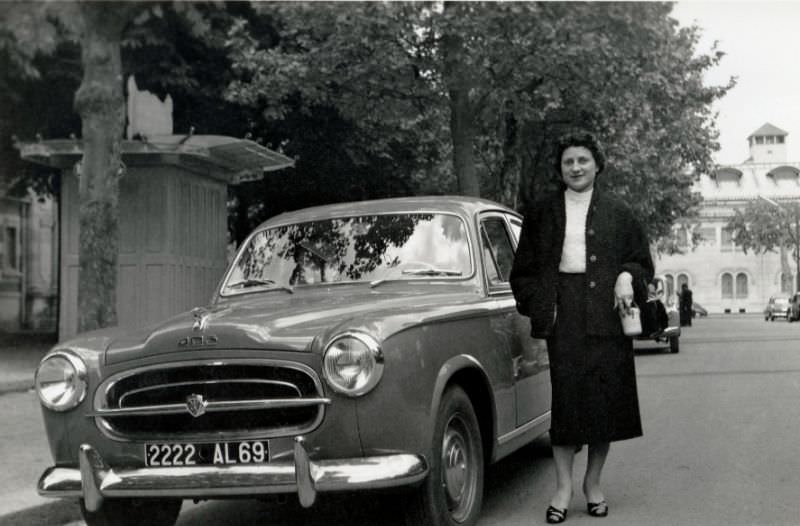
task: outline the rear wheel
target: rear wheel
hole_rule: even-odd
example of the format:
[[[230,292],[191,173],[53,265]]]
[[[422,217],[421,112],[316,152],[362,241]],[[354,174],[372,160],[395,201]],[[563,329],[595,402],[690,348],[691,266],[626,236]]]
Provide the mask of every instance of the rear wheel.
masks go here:
[[[455,386],[447,389],[443,395],[437,415],[434,431],[429,474],[421,487],[417,489],[407,509],[406,522],[409,526],[469,526],[476,522],[481,508],[484,478],[484,465],[482,441],[478,421],[469,397],[460,387]]]
[[[679,351],[679,337],[677,336],[671,336],[669,339],[670,352],[673,353],[678,353]]]
[[[140,499],[116,498],[105,499],[98,511],[92,512],[86,510],[83,499],[80,502],[81,511],[87,526],[172,526],[176,523],[183,501],[179,499],[144,498]]]

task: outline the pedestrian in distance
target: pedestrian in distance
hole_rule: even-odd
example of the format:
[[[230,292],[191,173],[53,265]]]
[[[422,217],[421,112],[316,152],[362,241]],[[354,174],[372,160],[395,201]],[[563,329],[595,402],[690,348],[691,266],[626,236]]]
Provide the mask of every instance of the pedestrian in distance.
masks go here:
[[[680,326],[692,326],[693,297],[692,292],[686,283],[682,283],[681,290],[679,297],[679,308]]]
[[[617,308],[629,308],[634,297],[641,305],[647,298],[646,284],[652,280],[654,272],[648,239],[635,215],[621,200],[595,186],[595,180],[605,167],[605,156],[597,140],[587,131],[562,136],[557,143],[555,165],[561,189],[537,200],[526,212],[510,279],[519,312],[530,318],[532,338],[546,340],[550,365],[552,396],[550,436],[556,473],[556,490],[545,513],[548,524],[565,522],[572,496],[574,455],[588,444],[587,466],[582,485],[589,516],[605,517],[610,511],[600,484],[602,471],[612,442],[642,436],[642,430],[637,391],[632,340],[624,335]]]

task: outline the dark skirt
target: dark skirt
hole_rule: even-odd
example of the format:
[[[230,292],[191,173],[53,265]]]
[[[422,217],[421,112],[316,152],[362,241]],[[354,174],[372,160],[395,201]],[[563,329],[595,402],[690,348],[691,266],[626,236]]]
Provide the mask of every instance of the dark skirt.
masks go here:
[[[587,320],[583,297],[586,289],[585,275],[560,273],[559,278],[557,315],[554,333],[548,340],[548,344],[552,389],[552,415],[550,435],[552,445],[574,445],[616,441],[637,437],[643,435],[638,401],[632,340],[624,336],[595,336],[586,334]],[[609,298],[610,309],[614,298]]]

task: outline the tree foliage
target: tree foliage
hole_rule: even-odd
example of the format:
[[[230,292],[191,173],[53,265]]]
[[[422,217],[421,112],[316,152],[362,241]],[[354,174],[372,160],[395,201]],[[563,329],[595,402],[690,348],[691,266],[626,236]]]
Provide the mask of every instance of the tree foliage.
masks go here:
[[[726,226],[731,232],[733,240],[737,246],[741,247],[745,253],[752,251],[757,254],[768,252],[776,252],[787,248],[791,251],[795,265],[795,275],[800,277],[800,204],[795,202],[787,203],[778,203],[771,200],[761,199],[751,201],[742,209],[736,209],[733,217]]]
[[[274,21],[278,40],[266,44],[251,36],[246,22],[235,25],[229,41],[236,79],[230,86],[226,97],[261,109],[267,119],[281,119],[290,103],[307,108],[321,104],[333,108],[358,131],[344,147],[351,153],[367,150],[390,157],[387,144],[398,141],[427,147],[418,153],[428,160],[421,167],[436,175],[448,164],[453,176],[436,178],[447,185],[439,190],[481,194],[520,207],[555,182],[552,155],[553,138],[569,128],[582,127],[595,131],[608,147],[609,169],[600,182],[631,202],[655,236],[667,234],[674,219],[689,215],[699,199],[690,193],[691,169],[706,171],[717,146],[711,104],[733,85],[704,87],[702,74],[718,63],[723,54],[699,55],[695,49],[700,34],[696,27],[679,28],[668,3],[592,3],[570,2],[512,3],[313,3],[259,4],[259,12]]]
[[[607,146],[608,168],[598,181],[631,203],[654,237],[667,234],[673,221],[690,216],[699,199],[691,194],[692,170],[709,171],[717,137],[711,105],[733,85],[704,86],[702,75],[720,61],[722,53],[697,54],[698,27],[681,28],[670,16],[671,4],[659,2],[436,2],[268,3],[114,2],[114,9],[128,9],[128,19],[120,38],[122,73],[111,84],[135,73],[140,86],[176,99],[175,130],[252,137],[295,158],[296,169],[235,188],[230,225],[238,240],[263,218],[288,209],[329,202],[421,193],[461,193],[487,196],[520,209],[558,181],[553,158],[553,140],[564,131],[577,127],[593,130]],[[25,122],[22,132],[64,137],[77,129],[77,110],[66,111],[78,82],[79,44],[85,44],[84,2],[0,3],[0,63],[7,71],[0,81],[0,92],[23,109],[37,89],[43,106],[37,115],[58,117],[36,124],[15,110],[4,110],[0,133],[4,155],[8,154],[12,128],[5,122]],[[112,153],[121,138],[118,130],[109,128]],[[49,88],[54,105],[44,109]],[[53,87],[59,67],[60,63],[63,80]]]

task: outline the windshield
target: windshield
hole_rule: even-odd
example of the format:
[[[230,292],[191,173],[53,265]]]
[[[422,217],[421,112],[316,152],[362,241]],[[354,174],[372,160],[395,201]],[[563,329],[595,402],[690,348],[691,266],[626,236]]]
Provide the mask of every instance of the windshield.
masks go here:
[[[223,295],[254,289],[282,289],[290,291],[299,286],[361,281],[374,283],[386,280],[426,279],[458,279],[472,275],[471,260],[465,224],[458,216],[444,214],[420,214],[404,213],[347,217],[274,227],[257,232],[239,252],[222,290]]]

